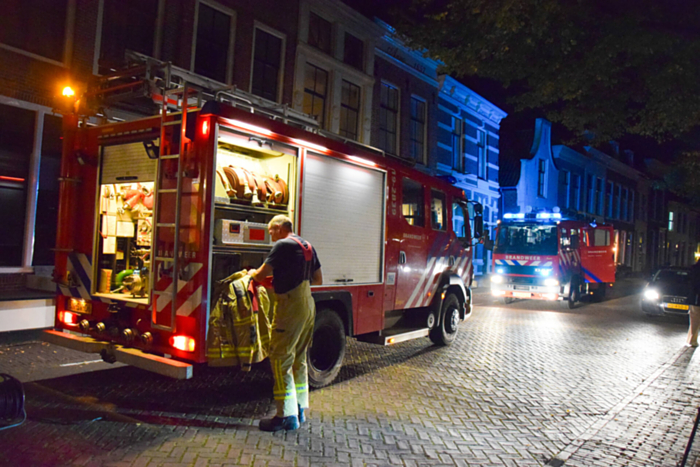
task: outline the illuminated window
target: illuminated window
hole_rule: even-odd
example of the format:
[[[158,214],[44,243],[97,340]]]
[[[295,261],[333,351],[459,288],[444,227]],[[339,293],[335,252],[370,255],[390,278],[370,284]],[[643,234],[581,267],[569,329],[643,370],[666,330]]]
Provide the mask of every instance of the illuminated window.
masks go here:
[[[668,226],[668,230],[669,232],[674,230],[674,213],[673,211],[669,211]]]

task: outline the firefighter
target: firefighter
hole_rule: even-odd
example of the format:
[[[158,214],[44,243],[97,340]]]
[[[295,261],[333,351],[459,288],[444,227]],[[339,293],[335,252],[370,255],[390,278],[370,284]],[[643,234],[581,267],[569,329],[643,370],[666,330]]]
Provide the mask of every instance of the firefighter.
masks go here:
[[[314,249],[309,243],[293,233],[293,225],[291,219],[283,215],[277,215],[267,224],[272,242],[276,242],[262,266],[248,273],[259,283],[272,274],[276,303],[270,346],[270,359],[274,380],[274,388],[273,393],[276,405],[276,415],[270,419],[261,420],[259,428],[264,431],[296,430],[305,420],[304,411],[309,407],[307,351],[311,343],[315,316],[315,306],[310,289],[310,285],[322,285],[321,266]]]

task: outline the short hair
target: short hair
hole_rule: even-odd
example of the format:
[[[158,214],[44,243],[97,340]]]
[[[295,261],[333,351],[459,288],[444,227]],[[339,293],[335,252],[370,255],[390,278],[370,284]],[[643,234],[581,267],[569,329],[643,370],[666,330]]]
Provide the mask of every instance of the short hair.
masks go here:
[[[273,217],[270,221],[267,227],[273,227],[271,226],[276,225],[281,228],[290,232],[293,232],[293,225],[292,221],[288,216],[279,214]]]

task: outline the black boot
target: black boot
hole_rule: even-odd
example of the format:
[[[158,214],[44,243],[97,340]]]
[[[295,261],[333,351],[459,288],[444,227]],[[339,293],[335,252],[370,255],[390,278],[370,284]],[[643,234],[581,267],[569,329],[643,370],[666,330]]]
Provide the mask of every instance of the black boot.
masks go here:
[[[284,417],[278,417],[276,416],[270,419],[265,419],[260,421],[259,425],[259,429],[263,431],[270,432],[275,432],[283,430],[288,431],[295,430],[299,428],[299,418],[295,415]]]

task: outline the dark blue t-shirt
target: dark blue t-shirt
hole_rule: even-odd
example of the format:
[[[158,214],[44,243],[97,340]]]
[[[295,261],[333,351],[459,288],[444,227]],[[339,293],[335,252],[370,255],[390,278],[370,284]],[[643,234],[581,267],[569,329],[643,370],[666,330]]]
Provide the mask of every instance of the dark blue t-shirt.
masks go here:
[[[313,254],[309,273],[309,277],[304,277],[305,267],[306,260],[301,246],[291,238],[287,237],[276,242],[265,261],[268,264],[273,267],[273,283],[275,293],[282,294],[292,290],[301,284],[303,280],[310,280],[313,273],[319,269],[321,265],[317,257],[316,250],[312,247]],[[297,238],[306,243],[301,237],[294,235]]]

